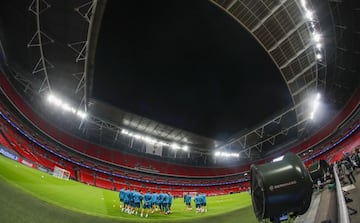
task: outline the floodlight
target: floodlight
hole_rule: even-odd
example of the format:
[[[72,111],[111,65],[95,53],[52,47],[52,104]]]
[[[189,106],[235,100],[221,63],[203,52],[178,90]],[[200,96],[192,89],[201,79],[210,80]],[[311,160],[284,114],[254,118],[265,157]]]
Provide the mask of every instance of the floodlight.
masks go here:
[[[188,151],[189,147],[186,145],[185,144],[182,148],[182,150],[187,151]]]
[[[321,58],[322,60],[322,55],[319,53],[316,54],[316,59],[320,60]]]
[[[180,149],[180,146],[178,144],[174,143],[172,143],[171,146],[171,148],[175,150]]]
[[[83,119],[86,118],[87,114],[84,112],[80,110],[78,110],[76,114],[81,118]]]
[[[313,38],[315,42],[319,42],[321,38],[320,34],[316,32],[313,33]]]
[[[310,113],[309,117],[310,119],[314,119],[315,115],[319,109],[320,105],[320,101],[321,95],[320,93],[317,93],[310,102]]]
[[[145,136],[137,133],[131,132],[125,129],[121,129],[121,134],[127,135],[127,136],[135,138],[135,139],[144,141],[145,143],[154,144],[158,144],[163,146],[167,146],[173,148],[174,148],[173,146],[166,142],[158,140],[149,136]],[[174,143],[175,149],[179,149],[182,148],[178,145]]]
[[[152,140],[149,136],[145,136],[143,139],[145,142],[150,143],[152,142]]]
[[[273,162],[277,162],[283,160],[284,156],[280,156],[280,157],[275,158],[271,161]]]
[[[305,0],[301,0],[301,5],[304,7],[302,8],[306,8],[306,1]]]
[[[51,104],[54,100],[54,95],[50,94],[47,96],[47,99]]]
[[[223,158],[232,157],[240,157],[240,154],[238,153],[220,152],[218,151],[214,153],[214,156],[219,157],[225,157]]]
[[[310,20],[313,20],[313,13],[311,11],[307,10],[306,9],[305,16],[306,18]]]
[[[314,118],[314,112],[311,112],[310,115],[310,119],[313,120]]]
[[[300,157],[293,153],[286,153],[281,161],[273,162],[260,165],[251,165],[251,189],[252,201],[255,214],[258,220],[269,219],[275,222],[279,222],[281,217],[285,215],[296,216],[303,214],[307,211],[311,202],[312,192],[312,180]]]
[[[62,101],[61,99],[54,97],[52,103],[53,101],[53,104],[57,106],[61,106],[63,102]]]
[[[65,103],[64,102],[61,106],[62,109],[66,111],[71,111],[71,108],[69,104]]]

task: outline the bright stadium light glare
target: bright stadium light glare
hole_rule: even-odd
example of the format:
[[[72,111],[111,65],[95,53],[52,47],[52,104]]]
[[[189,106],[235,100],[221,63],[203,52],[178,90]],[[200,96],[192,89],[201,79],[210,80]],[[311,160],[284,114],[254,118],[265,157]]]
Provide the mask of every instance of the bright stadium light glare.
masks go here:
[[[190,148],[186,145],[185,144],[182,148],[183,151],[188,151],[189,149]]]
[[[136,140],[140,140],[152,145],[159,145],[168,147],[174,150],[176,150],[189,151],[189,146],[187,145],[180,145],[176,143],[172,143],[170,144],[164,141],[159,140],[151,137],[149,136],[145,136],[137,133],[131,132],[130,131],[125,129],[121,129],[121,134],[131,137],[135,138]]]
[[[238,153],[220,152],[218,151],[214,153],[214,156],[217,157],[222,157],[226,158],[231,157],[240,157],[240,154]]]
[[[142,139],[147,143],[151,144],[155,144],[154,143],[155,140],[148,136],[146,136]]]
[[[48,102],[53,103],[54,101],[54,97],[55,99],[54,95],[50,94],[47,96],[47,98]]]
[[[310,102],[310,111],[309,118],[312,120],[314,120],[315,116],[319,109],[321,102],[320,103],[321,95],[322,94],[318,93],[316,95],[311,98],[313,98]]]
[[[63,111],[67,112],[71,112],[72,114],[76,115],[82,119],[84,119],[88,116],[87,115],[84,111],[78,110],[73,107],[67,102],[57,96],[54,95],[54,94],[51,94],[47,95],[47,100],[49,103],[49,104],[62,110]]]
[[[283,160],[284,156],[284,155],[281,156],[273,159],[272,162],[277,162]]]
[[[319,101],[317,100],[316,99],[313,103],[313,111],[316,112],[318,110],[319,106]]]
[[[322,55],[319,53],[316,54],[316,59],[320,60],[321,58],[322,60]]]
[[[64,102],[61,106],[61,108],[65,111],[71,111],[71,108],[69,104],[65,103]]]
[[[301,0],[301,4],[303,8],[304,8],[308,7],[306,5],[306,1],[305,0]]]
[[[314,44],[315,44],[314,47],[319,51],[321,51],[322,46],[320,42],[321,42],[321,36],[318,29],[317,28],[317,23],[314,18],[316,15],[315,11],[313,9],[309,8],[307,0],[300,0],[301,5],[303,9],[303,15],[309,22],[311,27],[310,30]],[[322,57],[321,52],[317,52],[315,56],[317,60],[321,61],[322,59]]]
[[[311,11],[307,10],[306,9],[305,16],[307,19],[312,21],[313,19],[313,13]]]
[[[54,105],[57,106],[61,106],[63,102],[62,101],[61,99],[54,97],[53,102]]]
[[[314,118],[314,112],[311,112],[310,115],[310,119],[313,120]]]
[[[76,114],[78,114],[76,115],[82,119],[85,119],[87,116],[88,115],[84,112],[80,110],[78,110]]]
[[[171,146],[172,149],[177,150],[181,148],[177,143],[172,143]]]
[[[313,34],[313,40],[318,43],[318,41],[319,43],[321,39],[321,35],[319,33],[315,32]]]

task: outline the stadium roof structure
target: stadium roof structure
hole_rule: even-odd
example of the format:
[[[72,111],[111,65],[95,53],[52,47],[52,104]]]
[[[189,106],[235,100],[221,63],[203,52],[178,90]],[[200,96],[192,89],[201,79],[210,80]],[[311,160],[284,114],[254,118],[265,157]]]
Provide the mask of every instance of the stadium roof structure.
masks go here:
[[[201,136],[109,105],[91,97],[93,87],[96,47],[107,0],[66,0],[62,1],[36,0],[31,1],[19,0],[1,4],[1,41],[5,63],[2,69],[8,74],[14,85],[35,110],[43,111],[44,97],[48,92],[61,95],[75,106],[88,114],[87,119],[65,122],[78,134],[101,143],[106,142],[114,146],[119,139],[129,143],[129,136],[120,136],[124,129],[134,133],[145,134],[170,144],[174,142],[188,146],[193,152],[210,153],[217,151],[239,152],[242,158],[256,159],[261,158],[283,148],[284,144],[297,141],[308,136],[316,130],[309,120],[309,97],[318,92],[325,96],[328,102],[338,109],[342,108],[359,85],[359,22],[359,6],[355,0],[346,2],[341,1],[297,0],[209,0],[234,19],[252,35],[265,50],[279,70],[288,88],[293,104],[250,130],[241,130],[231,138],[221,141]],[[51,120],[51,114],[42,111],[43,116]],[[60,126],[64,124],[60,118],[56,121]]]

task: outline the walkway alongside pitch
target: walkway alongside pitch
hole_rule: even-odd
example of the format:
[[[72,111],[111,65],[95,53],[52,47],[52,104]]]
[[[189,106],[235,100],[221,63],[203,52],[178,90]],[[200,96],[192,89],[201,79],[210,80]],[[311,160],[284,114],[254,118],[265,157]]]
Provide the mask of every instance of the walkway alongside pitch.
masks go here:
[[[313,195],[312,196],[312,200],[309,208],[306,213],[298,217],[295,221],[295,223],[317,223],[330,222],[334,223],[337,222],[336,191],[332,189],[328,189],[327,184],[324,188],[319,191],[314,191]]]
[[[345,196],[349,198],[353,201],[347,203],[349,213],[351,222],[355,223],[360,222],[360,212],[359,214],[360,208],[360,188],[360,169],[357,169],[354,174],[357,181],[356,183],[350,186],[346,185],[344,185],[343,190],[346,190],[348,193],[349,194]]]

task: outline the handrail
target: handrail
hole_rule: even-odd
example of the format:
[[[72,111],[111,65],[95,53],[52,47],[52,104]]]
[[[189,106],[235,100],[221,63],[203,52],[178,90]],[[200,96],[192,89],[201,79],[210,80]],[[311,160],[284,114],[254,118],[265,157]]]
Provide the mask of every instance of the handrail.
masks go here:
[[[337,172],[337,164],[334,164],[333,170],[335,179],[336,187],[337,200],[338,208],[338,222],[341,223],[350,223],[350,221],[348,211],[345,200],[341,185]]]

